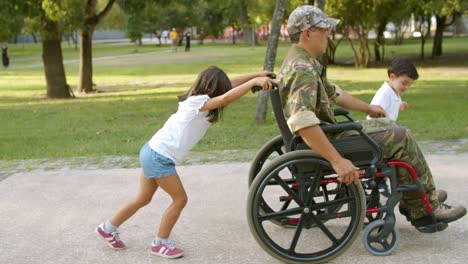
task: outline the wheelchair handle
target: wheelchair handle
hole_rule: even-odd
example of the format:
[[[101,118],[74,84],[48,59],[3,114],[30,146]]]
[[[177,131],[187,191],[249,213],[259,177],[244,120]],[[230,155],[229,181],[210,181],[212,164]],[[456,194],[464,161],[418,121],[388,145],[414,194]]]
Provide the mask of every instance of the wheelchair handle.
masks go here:
[[[259,91],[263,90],[261,86],[255,86],[251,88],[252,93],[255,93]],[[267,77],[269,77],[271,79],[276,79],[276,74],[272,73],[273,74],[268,74]],[[273,89],[277,89],[278,87],[279,86],[275,83],[273,83],[272,88]]]

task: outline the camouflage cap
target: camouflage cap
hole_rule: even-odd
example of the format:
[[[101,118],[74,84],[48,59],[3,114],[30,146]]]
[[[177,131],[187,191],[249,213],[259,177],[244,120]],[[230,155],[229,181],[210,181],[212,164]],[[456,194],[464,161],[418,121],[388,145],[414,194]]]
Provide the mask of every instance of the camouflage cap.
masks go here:
[[[314,6],[308,5],[303,5],[298,7],[290,14],[287,25],[288,33],[290,34],[294,34],[313,27],[326,28],[332,28],[336,26],[341,20],[327,17],[325,13],[320,9]]]

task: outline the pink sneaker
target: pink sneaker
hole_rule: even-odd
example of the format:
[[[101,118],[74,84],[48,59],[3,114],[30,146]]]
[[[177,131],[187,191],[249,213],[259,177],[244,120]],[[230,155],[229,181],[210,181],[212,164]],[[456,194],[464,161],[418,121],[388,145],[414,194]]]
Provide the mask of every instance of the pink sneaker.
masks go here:
[[[120,239],[119,234],[117,231],[109,233],[105,232],[103,228],[103,223],[97,227],[96,232],[100,238],[107,242],[107,243],[111,249],[116,250],[121,250],[126,248],[125,244]]]
[[[177,258],[182,256],[184,252],[181,248],[176,248],[175,243],[171,240],[166,241],[168,242],[164,242],[160,241],[157,245],[154,244],[154,240],[151,244],[151,254],[166,258]]]

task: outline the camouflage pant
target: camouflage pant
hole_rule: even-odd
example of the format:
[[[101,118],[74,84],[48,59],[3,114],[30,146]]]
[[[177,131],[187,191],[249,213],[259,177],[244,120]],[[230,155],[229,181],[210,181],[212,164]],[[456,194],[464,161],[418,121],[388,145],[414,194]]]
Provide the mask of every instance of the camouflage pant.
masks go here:
[[[362,122],[364,129],[369,135],[383,146],[383,151],[384,159],[389,160],[398,160],[406,162],[413,166],[418,176],[421,183],[424,187],[433,208],[439,207],[435,191],[436,189],[431,172],[423,155],[416,142],[408,129],[398,126],[387,119],[370,119]],[[410,212],[410,219],[417,219],[427,215],[425,206],[421,198],[421,194],[417,192],[403,192],[400,206]],[[403,167],[397,167],[397,177],[400,184],[412,184],[414,181],[408,171]]]

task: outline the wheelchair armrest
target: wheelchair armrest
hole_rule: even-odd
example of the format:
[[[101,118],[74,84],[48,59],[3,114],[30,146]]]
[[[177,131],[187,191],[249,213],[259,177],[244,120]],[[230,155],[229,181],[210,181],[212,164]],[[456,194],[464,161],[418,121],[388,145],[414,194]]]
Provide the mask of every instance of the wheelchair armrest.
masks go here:
[[[320,126],[323,132],[326,133],[339,133],[345,131],[354,130],[360,133],[362,133],[361,132],[363,128],[361,123],[353,122],[344,122],[346,123],[328,124],[321,124]],[[297,145],[303,142],[301,137],[297,135],[295,135],[291,138],[290,145],[290,149],[295,149]]]
[[[337,133],[350,130],[361,131],[363,128],[361,123],[353,122],[344,122],[346,123],[341,123],[324,125],[320,125],[320,126],[324,133]]]
[[[335,116],[344,115],[344,116],[350,114],[348,113],[350,112],[345,109],[341,108],[337,108],[335,109],[334,110],[334,114]]]
[[[341,108],[338,108],[334,109],[334,115],[337,116],[343,116],[347,118],[348,120],[349,121],[354,122],[354,119],[349,115],[349,111],[345,109]]]

